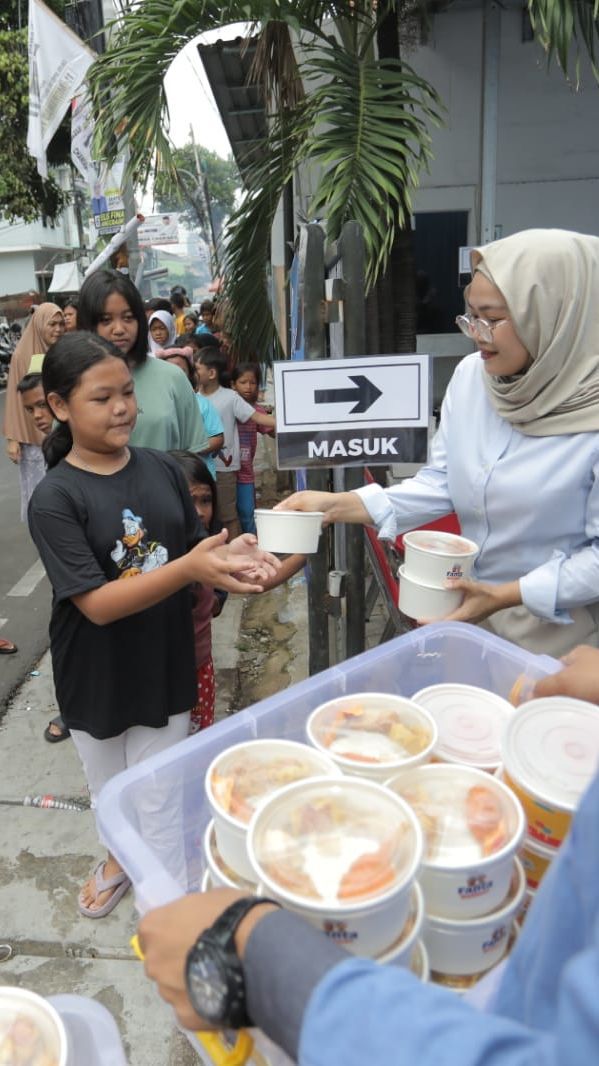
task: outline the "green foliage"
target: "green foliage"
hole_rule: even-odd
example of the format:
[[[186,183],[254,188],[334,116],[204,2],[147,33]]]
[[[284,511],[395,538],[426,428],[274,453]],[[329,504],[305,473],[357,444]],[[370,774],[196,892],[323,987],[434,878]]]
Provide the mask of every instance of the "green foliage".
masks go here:
[[[195,150],[190,142],[187,146],[173,150],[172,158],[176,175],[174,180],[170,171],[157,174],[154,184],[154,195],[160,212],[175,211],[181,212],[183,221],[193,227],[200,226],[205,234],[207,227],[207,223],[197,191],[197,176]],[[227,215],[233,211],[236,192],[241,183],[237,166],[232,156],[224,160],[216,153],[200,145],[197,149],[201,170],[206,182],[210,208],[220,208]]]
[[[176,183],[176,163],[168,135],[168,111],[163,76],[182,47],[204,31],[240,21],[251,22],[260,36],[258,50],[262,71],[253,71],[252,80],[268,87],[275,116],[260,159],[243,175],[248,193],[231,218],[224,267],[233,331],[240,342],[263,353],[275,334],[268,302],[267,267],[271,224],[284,185],[300,161],[319,164],[322,172],[310,212],[325,217],[329,239],[336,239],[344,222],[354,218],[364,227],[367,279],[371,287],[385,269],[394,237],[411,212],[410,198],[430,157],[430,128],[441,121],[442,105],[433,88],[397,59],[375,59],[374,46],[377,30],[390,11],[424,20],[433,6],[430,0],[392,0],[376,5],[369,0],[225,0],[224,7],[212,0],[147,0],[135,6],[115,28],[112,46],[95,64],[90,76],[97,115],[97,148],[100,155],[114,158],[127,144],[132,178],[144,184],[154,171],[166,189]],[[571,47],[588,52],[594,67],[599,0],[527,0],[538,38],[566,71]],[[303,100],[289,38],[290,31],[301,35],[306,55],[298,73],[310,94]]]
[[[411,213],[411,192],[418,187],[420,173],[431,157],[430,124],[440,124],[442,105],[434,90],[399,59],[375,60],[369,49],[360,48],[354,54],[333,39],[321,42],[302,69],[311,104],[317,119],[309,134],[304,153],[304,157],[323,166],[323,173],[310,209],[312,216],[325,216],[329,238],[337,239],[345,222],[353,219],[361,224],[365,238],[368,286],[373,285],[387,261],[397,229],[405,224]]]
[[[54,222],[63,210],[68,198],[51,177],[45,182],[39,176],[35,162],[26,151],[28,115],[28,94],[27,25],[18,30],[19,5],[16,0],[4,0],[0,17],[0,158],[4,161],[0,171],[0,214],[10,221],[20,217],[28,222],[40,218]],[[55,165],[70,161],[70,120],[61,125],[50,145],[47,153],[49,163]],[[64,7],[62,0],[49,0],[48,5],[58,14],[62,14]],[[21,7],[22,18],[26,21],[27,4],[22,0]]]
[[[575,80],[578,85],[580,74],[580,55],[586,53],[590,59],[595,78],[599,81],[599,68],[597,64],[597,53],[599,18],[599,0],[528,0],[528,10],[535,33],[546,52],[549,62],[555,57],[567,76],[573,59],[575,67]]]

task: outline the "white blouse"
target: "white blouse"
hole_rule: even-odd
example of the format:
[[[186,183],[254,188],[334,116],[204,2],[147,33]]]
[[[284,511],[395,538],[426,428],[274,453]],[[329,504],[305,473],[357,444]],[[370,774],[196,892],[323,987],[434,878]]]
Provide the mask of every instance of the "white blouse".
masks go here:
[[[503,583],[519,579],[523,603],[532,613],[553,623],[570,623],[569,609],[599,600],[599,434],[591,433],[537,437],[526,436],[498,415],[489,400],[483,380],[484,369],[478,352],[464,358],[452,377],[443,403],[440,426],[432,444],[430,462],[411,479],[385,490],[374,484],[357,490],[383,538],[388,539],[456,510],[464,536],[474,540],[480,548],[472,576],[484,581]]]

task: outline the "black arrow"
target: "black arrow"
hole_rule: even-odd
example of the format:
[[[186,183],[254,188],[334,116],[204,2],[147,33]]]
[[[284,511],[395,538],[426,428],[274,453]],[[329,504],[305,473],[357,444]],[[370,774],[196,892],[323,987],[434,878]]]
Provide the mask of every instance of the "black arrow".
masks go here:
[[[381,390],[363,375],[349,376],[350,380],[357,386],[356,388],[315,390],[314,395],[315,404],[334,403],[357,403],[348,414],[363,413],[369,409],[382,394]]]

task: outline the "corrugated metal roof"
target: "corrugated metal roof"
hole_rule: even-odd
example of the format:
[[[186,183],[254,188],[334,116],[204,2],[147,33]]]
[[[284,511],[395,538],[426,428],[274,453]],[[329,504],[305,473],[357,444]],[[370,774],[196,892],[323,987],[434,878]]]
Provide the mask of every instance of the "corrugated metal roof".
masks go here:
[[[229,41],[220,41],[210,45],[198,44],[198,52],[203,63],[217,106],[230,141],[233,154],[243,179],[248,164],[260,154],[262,144],[267,135],[268,129],[265,107],[259,87],[249,83],[249,75],[256,48],[255,39],[239,38]]]

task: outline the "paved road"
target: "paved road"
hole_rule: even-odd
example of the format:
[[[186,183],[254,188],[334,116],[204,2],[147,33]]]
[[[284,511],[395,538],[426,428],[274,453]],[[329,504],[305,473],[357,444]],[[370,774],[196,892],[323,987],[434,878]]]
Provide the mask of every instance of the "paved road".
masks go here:
[[[48,646],[48,625],[50,613],[50,587],[27,529],[20,521],[20,497],[18,471],[5,454],[4,438],[0,437],[0,636],[13,640],[20,647],[17,655],[0,657],[0,717],[4,709],[7,698],[33,667]],[[0,425],[3,421],[5,394],[3,390],[0,394]]]

